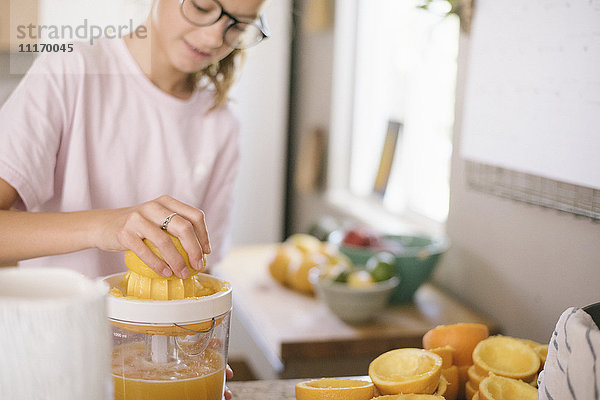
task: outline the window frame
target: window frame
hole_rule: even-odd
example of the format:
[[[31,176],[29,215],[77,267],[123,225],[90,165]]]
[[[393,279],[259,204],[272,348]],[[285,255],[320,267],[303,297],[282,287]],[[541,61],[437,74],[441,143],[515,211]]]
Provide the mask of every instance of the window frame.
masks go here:
[[[337,0],[335,4],[336,16],[334,26],[334,45],[332,83],[331,118],[328,151],[327,180],[324,198],[327,204],[342,214],[367,224],[394,231],[418,231],[434,234],[442,233],[445,229],[445,223],[427,217],[408,208],[400,213],[389,210],[382,199],[375,196],[359,196],[350,191],[350,165],[352,158],[352,135],[355,127],[353,118],[347,118],[355,112],[355,77],[357,65],[357,28],[360,5],[358,1]]]

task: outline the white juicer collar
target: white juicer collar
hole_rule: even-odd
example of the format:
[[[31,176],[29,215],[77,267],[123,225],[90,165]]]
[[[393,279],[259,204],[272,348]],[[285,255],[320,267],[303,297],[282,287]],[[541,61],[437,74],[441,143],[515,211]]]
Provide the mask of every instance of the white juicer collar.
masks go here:
[[[139,324],[184,324],[212,319],[227,313],[232,310],[232,289],[229,283],[207,274],[197,274],[204,278],[218,282],[225,289],[212,295],[192,299],[178,300],[139,300],[123,297],[107,296],[107,312],[110,319]],[[119,273],[100,278],[112,288],[121,286],[125,273]]]

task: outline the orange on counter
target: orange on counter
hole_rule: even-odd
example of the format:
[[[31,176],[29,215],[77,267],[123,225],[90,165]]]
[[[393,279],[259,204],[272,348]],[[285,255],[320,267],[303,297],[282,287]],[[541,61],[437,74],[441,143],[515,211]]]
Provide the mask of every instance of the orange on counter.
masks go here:
[[[461,366],[457,366],[458,369],[459,383],[458,398],[463,398],[465,395],[465,386],[469,379],[468,376],[468,369],[472,366],[470,365],[463,365]]]
[[[400,349],[392,350],[382,354],[370,363],[368,372],[371,379],[381,394],[415,393],[428,394],[433,394],[439,383],[441,372],[442,358],[436,354],[423,349],[409,348],[402,348]]]
[[[345,256],[337,251],[338,250],[325,242],[321,242],[317,238],[307,234],[293,234],[287,238],[284,242],[279,244],[267,264],[270,275],[279,283],[299,292],[309,294],[313,294],[313,284],[310,278],[313,270],[318,270],[317,275],[330,273],[338,267],[347,265],[351,265],[351,261]]]
[[[446,400],[443,396],[438,395],[420,394],[400,394],[396,395],[386,395],[375,397],[371,400]]]
[[[467,400],[471,400],[478,391],[478,387],[473,385],[471,382],[472,381],[467,381],[465,385],[465,395]]]
[[[444,396],[446,400],[455,400],[458,398],[459,388],[459,381],[458,368],[456,365],[452,365],[452,366],[448,368],[442,369],[441,374],[447,381],[448,385]]]
[[[324,399],[331,400],[369,400],[375,395],[375,389],[373,383],[367,381],[346,379],[322,378],[298,383],[295,387],[295,395],[297,400],[320,400]]]
[[[424,349],[432,349],[449,345],[455,349],[453,356],[454,360],[454,364],[460,366],[473,364],[472,354],[475,347],[481,340],[486,339],[489,335],[489,331],[487,325],[476,323],[456,323],[458,324],[440,325],[430,330],[424,335],[422,340]]]
[[[485,375],[480,374],[479,370],[474,366],[476,365],[473,365],[468,368],[467,374],[468,372],[468,381],[471,382],[472,386],[476,388],[477,388],[483,379],[489,375],[485,374]]]
[[[540,366],[540,370],[543,369],[547,358],[548,349],[549,345],[547,344],[539,344],[541,345],[535,347],[534,350],[538,355],[540,358],[541,363]]]
[[[432,394],[442,396],[445,398],[448,387],[448,382],[446,378],[442,375],[440,375],[440,377],[438,385],[434,393]]]
[[[442,370],[451,367],[454,363],[453,357],[455,350],[451,345],[445,345],[447,346],[432,348],[427,350],[439,355],[442,359]]]
[[[523,381],[499,376],[492,374],[482,381],[479,387],[479,399],[484,400],[511,400],[515,399],[524,400],[538,400],[538,390]]]
[[[532,380],[538,372],[540,364],[540,358],[534,350],[520,340],[512,337],[498,335],[486,339],[480,342],[475,348],[473,352],[473,361],[479,375],[485,375],[491,373],[505,377],[524,380],[528,382]]]

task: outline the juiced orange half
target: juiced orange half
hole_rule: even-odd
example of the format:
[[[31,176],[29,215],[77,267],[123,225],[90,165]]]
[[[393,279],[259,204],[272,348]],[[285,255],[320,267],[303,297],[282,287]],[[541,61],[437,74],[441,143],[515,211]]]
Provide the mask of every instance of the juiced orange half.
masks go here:
[[[402,348],[385,352],[370,363],[369,370],[369,376],[379,391],[383,394],[398,394],[402,393],[433,394],[439,383],[441,373],[442,359],[439,355],[426,350],[414,348]]]
[[[374,394],[374,385],[370,382],[360,380],[325,378],[297,383],[295,387],[296,400],[319,400],[323,399],[334,400],[371,400]]]

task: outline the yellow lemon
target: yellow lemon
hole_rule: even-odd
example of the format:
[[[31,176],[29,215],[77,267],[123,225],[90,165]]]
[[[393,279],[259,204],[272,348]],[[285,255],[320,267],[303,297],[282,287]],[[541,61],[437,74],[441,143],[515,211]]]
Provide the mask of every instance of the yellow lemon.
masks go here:
[[[436,389],[439,383],[441,373],[442,359],[439,355],[422,349],[410,348],[404,348],[400,349],[392,350],[382,354],[370,363],[368,372],[371,379],[379,391],[383,394],[418,393],[427,394],[432,394]]]
[[[323,399],[332,400],[370,400],[374,395],[374,386],[371,382],[359,380],[326,378],[301,382],[295,385],[295,395],[297,400],[319,400]]]
[[[322,246],[322,242],[314,236],[308,234],[298,233],[293,234],[284,241],[294,246],[303,252],[303,253],[308,254],[316,252],[320,252]]]
[[[473,357],[474,365],[481,371],[480,375],[485,375],[486,371],[505,377],[530,381],[539,370],[540,363],[540,359],[536,352],[530,347],[518,339],[506,336],[497,335],[486,339],[478,343],[473,352]]]
[[[268,265],[269,271],[272,277],[277,281],[283,284],[286,282],[287,272],[290,265],[300,263],[302,256],[301,251],[293,246],[285,243],[278,246],[276,251]]]
[[[306,293],[313,293],[313,285],[310,279],[312,269],[319,269],[326,264],[327,260],[325,256],[319,253],[312,253],[308,254],[305,254],[298,263],[289,263],[286,278],[286,283],[295,290]]]
[[[170,277],[166,278],[158,274],[144,263],[133,251],[129,250],[125,252],[124,260],[126,265],[131,271],[136,273],[139,275],[150,278],[173,279],[181,279],[173,274]],[[191,267],[188,254],[184,249],[179,239],[172,235],[167,233],[171,239],[177,250],[184,260],[187,266],[191,276],[196,275],[199,271]],[[147,239],[143,239],[143,242],[149,247],[151,251],[161,259],[164,260],[159,250],[152,242]]]
[[[347,283],[349,287],[362,288],[366,288],[374,286],[375,282],[373,278],[369,272],[365,270],[357,270],[350,273],[347,279]]]
[[[337,248],[331,244],[327,242],[322,242],[320,247],[319,252],[324,255],[328,258],[330,264],[337,264],[344,263],[342,264],[352,265],[352,261],[344,254],[339,252]]]

